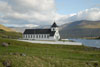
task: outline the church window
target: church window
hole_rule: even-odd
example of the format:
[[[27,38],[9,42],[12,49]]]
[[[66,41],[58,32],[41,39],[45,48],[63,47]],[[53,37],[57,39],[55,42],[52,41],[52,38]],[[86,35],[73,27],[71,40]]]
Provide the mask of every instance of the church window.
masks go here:
[[[26,38],[28,38],[28,35],[26,35]]]
[[[47,35],[47,38],[49,38],[49,35]]]
[[[38,35],[36,35],[36,38],[38,38]]]
[[[32,34],[31,37],[32,39]]]
[[[37,38],[39,38],[39,35],[37,35]]]
[[[38,38],[40,38],[40,35],[38,35]]]
[[[43,39],[43,35],[42,33],[42,37]]]

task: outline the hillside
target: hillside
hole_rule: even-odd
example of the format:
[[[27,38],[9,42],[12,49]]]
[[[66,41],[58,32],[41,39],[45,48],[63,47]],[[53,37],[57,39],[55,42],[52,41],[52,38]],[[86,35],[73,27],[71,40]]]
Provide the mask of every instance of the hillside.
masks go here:
[[[77,38],[90,37],[99,37],[100,35],[100,21],[91,21],[83,20],[81,21],[77,21],[67,24],[62,25],[60,28],[61,28],[60,32],[62,37],[65,38],[65,37],[68,38]]]
[[[4,38],[15,39],[22,38],[22,33],[16,32],[13,30],[9,28],[2,25],[0,25],[0,38]]]
[[[78,28],[76,29],[82,28],[80,29],[87,28],[100,28],[100,21],[92,21],[84,20],[80,20],[82,21],[78,21],[72,22],[68,24],[69,23],[62,25],[62,27],[70,29],[73,29]]]
[[[5,31],[11,32],[15,32],[15,31],[11,29],[0,24],[0,29],[4,30]]]
[[[22,33],[16,32],[11,32],[5,31],[1,29],[0,30],[0,38],[4,38],[15,39],[22,38]]]
[[[0,44],[2,44],[4,42],[11,44],[7,47],[3,47],[5,46],[0,45],[0,67],[4,67],[3,62],[5,62],[5,61],[11,65],[11,67],[100,67],[100,49],[87,47],[83,46],[74,46],[62,45],[58,45],[42,44],[35,44],[24,42],[14,40],[6,39],[0,39]]]

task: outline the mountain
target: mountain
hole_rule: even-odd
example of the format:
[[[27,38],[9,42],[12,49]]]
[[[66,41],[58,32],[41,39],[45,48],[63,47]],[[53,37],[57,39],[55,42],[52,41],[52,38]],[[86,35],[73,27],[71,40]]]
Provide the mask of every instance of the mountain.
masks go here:
[[[0,29],[5,31],[12,32],[16,32],[14,30],[4,26],[0,24]]]
[[[82,21],[77,21],[65,24],[60,27],[60,33],[62,38],[77,38],[90,37],[99,37],[100,35],[100,21],[92,21],[84,20],[80,20]]]
[[[92,21],[84,20],[80,20],[82,21],[78,21],[72,22],[68,24],[68,23],[61,26],[64,28],[72,29],[77,28],[100,28],[100,21]]]
[[[30,29],[27,27],[8,27],[16,31],[17,32],[22,32],[23,33],[25,29]]]

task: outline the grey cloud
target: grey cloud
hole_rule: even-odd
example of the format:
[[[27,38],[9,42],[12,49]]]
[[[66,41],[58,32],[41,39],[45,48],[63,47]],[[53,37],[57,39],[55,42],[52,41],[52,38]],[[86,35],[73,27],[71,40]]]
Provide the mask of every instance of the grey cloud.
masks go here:
[[[0,9],[0,13],[4,15],[3,16],[2,19],[6,19],[7,21],[7,19],[13,22],[8,22],[11,24],[15,24],[19,23],[22,24],[20,23],[26,24],[27,21],[27,23],[31,23],[40,25],[43,24],[43,23],[41,22],[44,22],[45,25],[46,23],[50,23],[50,20],[51,22],[55,13],[55,9],[54,0],[0,0],[0,7],[3,7],[1,8]],[[16,23],[14,22],[19,21]],[[25,20],[26,22],[24,22]]]

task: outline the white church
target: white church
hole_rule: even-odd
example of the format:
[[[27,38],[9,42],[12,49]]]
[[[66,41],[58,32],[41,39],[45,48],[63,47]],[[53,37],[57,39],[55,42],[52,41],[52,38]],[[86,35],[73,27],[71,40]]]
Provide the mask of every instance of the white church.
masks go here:
[[[23,34],[23,39],[28,40],[59,40],[60,38],[59,29],[56,23],[54,22],[52,26],[50,27],[52,28],[46,29],[26,29]]]

